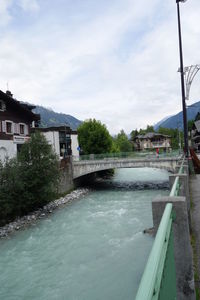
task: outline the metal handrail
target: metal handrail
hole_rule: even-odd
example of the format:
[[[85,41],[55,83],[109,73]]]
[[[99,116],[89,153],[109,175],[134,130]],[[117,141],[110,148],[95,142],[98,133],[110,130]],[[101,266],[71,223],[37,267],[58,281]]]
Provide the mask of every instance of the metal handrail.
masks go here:
[[[107,159],[113,158],[144,158],[146,157],[151,158],[156,157],[155,151],[145,151],[139,152],[133,151],[135,152],[128,152],[112,153],[94,154],[83,155],[77,156],[73,156],[73,160],[75,161],[90,160]],[[180,156],[179,152],[177,151],[173,151],[168,153],[166,152],[164,152],[159,154],[160,159],[161,158],[166,157],[176,157]]]
[[[135,300],[145,300],[158,299],[159,295],[162,278],[166,256],[167,251],[169,242],[170,235],[172,227],[172,204],[168,203],[165,208],[158,230],[156,236],[151,252],[143,274],[137,294]]]
[[[165,262],[167,254],[170,239],[172,234],[172,203],[168,203],[165,208],[158,230],[156,236],[151,252],[143,274],[137,294],[135,300],[155,300],[159,299],[160,289],[161,289],[161,285],[163,278],[163,273],[165,266]],[[174,183],[170,192],[170,197],[177,196],[179,195],[180,185],[179,175],[184,172],[184,157],[178,172],[179,176],[176,176]]]
[[[170,192],[170,196],[169,194],[170,197],[177,196],[178,196],[180,188],[180,181],[179,176],[176,176],[174,183]],[[183,173],[184,172],[184,168],[183,166],[185,161],[184,157],[181,164],[181,165],[178,172],[179,175]]]
[[[169,196],[172,197],[174,196],[178,196],[180,185],[179,177],[178,175],[175,179],[175,180],[173,185]]]

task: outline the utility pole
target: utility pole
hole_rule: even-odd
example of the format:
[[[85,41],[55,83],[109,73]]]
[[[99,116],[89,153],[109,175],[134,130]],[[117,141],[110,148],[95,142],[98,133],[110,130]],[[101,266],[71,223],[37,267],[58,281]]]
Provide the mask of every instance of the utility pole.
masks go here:
[[[183,59],[182,42],[181,31],[180,12],[179,2],[186,2],[186,0],[176,0],[177,8],[178,27],[179,46],[180,61],[180,65],[181,83],[182,103],[183,118],[184,136],[184,149],[186,157],[190,156],[189,155],[188,140],[187,115],[185,100],[185,89],[184,74]]]

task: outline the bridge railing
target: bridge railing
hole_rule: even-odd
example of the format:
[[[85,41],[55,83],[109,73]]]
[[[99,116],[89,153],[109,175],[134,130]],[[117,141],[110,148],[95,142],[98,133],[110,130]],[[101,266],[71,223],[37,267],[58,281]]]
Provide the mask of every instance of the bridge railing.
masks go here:
[[[170,197],[177,196],[179,195],[180,187],[181,186],[179,176],[177,176],[176,177],[174,181],[174,183],[170,192]],[[182,174],[183,174],[184,170],[183,164],[184,166],[185,159],[183,159],[179,170],[178,173],[179,175]]]
[[[173,239],[172,223],[173,219],[172,208],[172,203],[167,203],[166,207],[159,226],[153,246],[149,257],[147,263],[145,270],[142,277],[138,291],[136,296],[136,300],[142,300],[165,299],[176,299],[176,288],[175,269]]]
[[[73,161],[93,160],[112,159],[117,159],[122,158],[120,159],[127,158],[139,159],[142,158],[156,158],[156,152],[154,151],[147,151],[139,152],[135,151],[133,152],[129,152],[111,153],[95,154],[83,155],[77,156],[73,156]],[[176,157],[180,155],[180,152],[177,150],[173,150],[175,151],[168,152],[164,152],[164,151],[159,154],[159,158],[170,157]]]
[[[173,238],[172,223],[173,219],[172,204],[168,203],[165,208],[155,239],[151,252],[142,277],[138,291],[136,296],[136,300],[144,300],[167,299],[176,299],[176,279],[175,268],[174,253]],[[177,176],[170,192],[170,197],[179,196],[180,186],[179,176]],[[179,175],[184,172],[184,158],[178,172]]]

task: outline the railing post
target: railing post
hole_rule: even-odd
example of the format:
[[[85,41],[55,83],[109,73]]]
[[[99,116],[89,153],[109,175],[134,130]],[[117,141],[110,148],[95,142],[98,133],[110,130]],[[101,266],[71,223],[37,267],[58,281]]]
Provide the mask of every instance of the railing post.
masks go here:
[[[175,213],[175,219],[173,223],[174,243],[175,266],[176,270],[176,280],[177,296],[177,300],[195,300],[194,279],[193,268],[192,255],[192,251],[190,241],[190,236],[188,219],[188,215],[186,199],[185,197],[157,197],[152,203],[153,221],[155,232],[156,232],[163,214],[167,202],[173,204],[173,210]]]
[[[94,160],[94,154],[90,154],[89,157],[90,160]]]

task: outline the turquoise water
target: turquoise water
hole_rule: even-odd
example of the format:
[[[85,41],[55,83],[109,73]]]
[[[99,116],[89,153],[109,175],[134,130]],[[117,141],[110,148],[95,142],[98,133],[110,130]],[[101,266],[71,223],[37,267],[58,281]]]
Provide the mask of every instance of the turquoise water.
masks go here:
[[[54,300],[58,299],[77,300],[125,300],[134,299],[143,270],[153,242],[153,237],[143,234],[143,229],[152,227],[151,200],[159,194],[164,195],[168,194],[167,190],[163,188],[163,182],[168,181],[168,173],[162,170],[146,169],[122,169],[117,171],[113,179],[97,185],[96,189],[80,199],[57,211],[45,219],[23,231],[18,232],[8,239],[0,240],[0,299],[11,300],[25,299]]]

